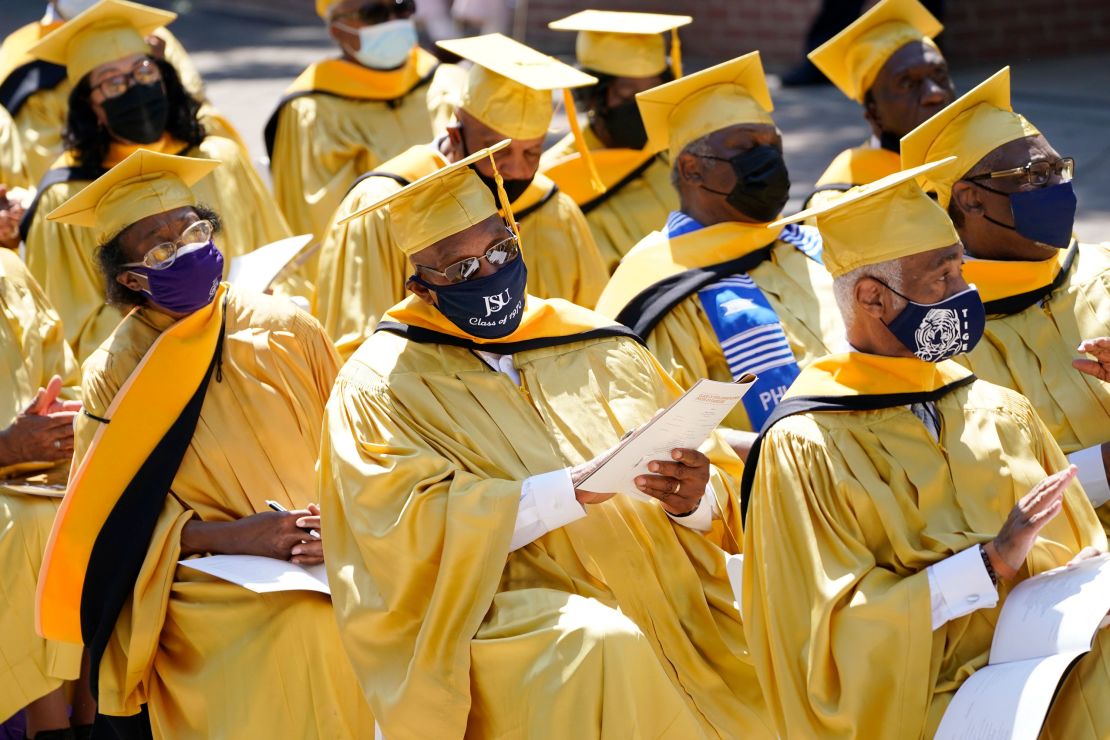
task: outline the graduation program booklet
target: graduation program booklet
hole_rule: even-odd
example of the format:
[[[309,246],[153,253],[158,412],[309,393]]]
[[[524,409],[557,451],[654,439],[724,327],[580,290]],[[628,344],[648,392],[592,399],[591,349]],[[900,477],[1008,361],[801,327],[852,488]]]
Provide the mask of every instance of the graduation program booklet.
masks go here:
[[[1100,623],[1110,610],[1110,556],[1103,555],[1074,565],[1058,568],[1027,580],[1016,586],[1004,602],[994,634],[988,665],[974,673],[959,689],[948,706],[935,736],[936,740],[966,738],[980,740],[1037,738],[1057,689],[1070,666],[1090,650]]]
[[[330,588],[324,564],[304,566],[287,561],[253,555],[215,555],[181,560],[180,565],[197,570],[241,586],[257,593],[303,590],[319,592],[330,596]]]
[[[280,240],[260,247],[252,251],[232,259],[228,274],[228,282],[242,289],[262,293],[269,289],[271,284],[299,255],[312,240],[312,235],[300,235]]]
[[[624,438],[603,463],[578,486],[581,490],[604,493],[624,493],[643,499],[655,501],[635,488],[634,480],[638,475],[651,473],[646,466],[653,460],[671,460],[671,451],[676,448],[695,449],[702,445],[752,386],[757,378],[753,375],[747,375],[734,382],[724,382],[702,379],[668,407]]]

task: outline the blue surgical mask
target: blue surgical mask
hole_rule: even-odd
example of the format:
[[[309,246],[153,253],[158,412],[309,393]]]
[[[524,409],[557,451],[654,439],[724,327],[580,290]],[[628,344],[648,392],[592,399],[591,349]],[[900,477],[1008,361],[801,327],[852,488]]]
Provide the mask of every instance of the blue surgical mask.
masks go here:
[[[434,292],[437,296],[436,306],[440,312],[456,326],[467,334],[484,339],[497,339],[507,336],[516,330],[522,320],[526,295],[527,271],[523,258],[518,257],[491,275],[450,285],[435,285],[425,282],[418,276],[412,276],[412,280]]]
[[[923,361],[936,363],[971,351],[983,336],[986,322],[984,306],[976,287],[972,286],[940,302],[924,304],[913,301],[887,285],[889,290],[907,300],[907,305],[887,326],[893,335],[916,356]]]
[[[412,50],[418,43],[416,26],[411,18],[392,20],[356,29],[337,22],[335,26],[358,35],[361,47],[356,51],[349,50],[350,54],[358,60],[362,65],[375,70],[391,70],[402,66],[407,60]]]
[[[1009,193],[1004,193],[979,183],[980,187],[996,193],[1008,196],[1014,225],[1005,224],[983,214],[987,220],[1000,227],[1016,231],[1020,235],[1037,243],[1062,249],[1070,246],[1077,207],[1077,199],[1070,181],[1029,190]]]

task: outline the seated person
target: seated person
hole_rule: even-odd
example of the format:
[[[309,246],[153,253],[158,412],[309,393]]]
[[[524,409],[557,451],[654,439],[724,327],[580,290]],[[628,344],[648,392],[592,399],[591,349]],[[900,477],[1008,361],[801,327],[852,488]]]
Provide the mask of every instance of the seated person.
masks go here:
[[[5,320],[0,321],[0,477],[0,593],[5,594],[0,613],[0,723],[26,707],[26,736],[44,738],[63,736],[73,726],[89,730],[93,717],[92,705],[87,699],[87,685],[71,693],[74,710],[71,719],[66,686],[80,677],[81,647],[44,639],[35,632],[34,616],[36,587],[44,550],[60,499],[6,489],[5,480],[45,470],[49,480],[65,479],[67,464],[73,453],[73,419],[78,410],[79,368],[64,338],[60,319],[15,252],[0,249],[0,306]]]
[[[988,316],[983,342],[958,360],[983,379],[1015,390],[1028,398],[1065,454],[1079,469],[1079,479],[1105,525],[1110,527],[1110,475],[1110,383],[1075,374],[1071,363],[1076,345],[1082,338],[1110,334],[1110,242],[1082,243],[1073,233],[1078,202],[1073,189],[1074,160],[1061,156],[1027,118],[1011,110],[1008,68],[1000,71],[903,138],[903,157],[908,167],[950,156],[956,157],[950,164],[930,171],[923,182],[953,219],[965,251],[964,277],[979,288]]]
[[[39,184],[39,193],[21,222],[27,264],[62,317],[66,338],[82,363],[116,327],[121,317],[118,310],[108,304],[94,261],[95,244],[89,230],[47,220],[46,215],[136,150],[145,149],[170,154],[221,160],[225,165],[199,185],[202,202],[225,205],[225,232],[217,237],[217,243],[229,259],[290,235],[273,199],[241,147],[230,139],[210,134],[200,116],[199,102],[186,92],[172,64],[153,56],[146,38],[150,31],[175,19],[174,13],[116,0],[103,0],[50,34],[29,51],[38,58],[64,65],[73,90],[69,98],[65,136],[67,150]]]
[[[324,407],[339,364],[334,350],[317,323],[286,299],[239,291],[221,282],[224,259],[212,240],[219,228],[219,216],[198,203],[195,185],[220,165],[215,161],[139,150],[50,214],[50,218],[92,232],[106,296],[130,311],[118,327],[84,364],[82,390],[85,408],[76,425],[73,473],[52,534],[40,578],[37,626],[46,637],[87,646],[92,682],[107,732],[153,731],[154,737],[207,738],[246,728],[259,737],[356,738],[372,732],[373,723],[341,646],[328,597],[303,590],[261,594],[177,564],[180,559],[207,553],[257,555],[305,564],[320,564],[319,509],[310,503]],[[289,512],[270,511],[271,499]]]
[[[1106,548],[1106,534],[1067,460],[1026,397],[980,379],[950,358],[971,350],[983,335],[985,316],[980,296],[961,276],[962,246],[948,215],[915,183],[935,162],[853,189],[833,203],[790,218],[817,218],[851,350],[818,359],[801,372],[752,449],[745,477],[746,516],[743,610],[751,651],[779,736],[825,738],[932,737],[954,692],[987,660],[1000,607],[1010,589],[1025,579]],[[1110,737],[1110,675],[1105,668],[1110,632],[1101,631],[1092,652],[1081,658],[1063,683],[1045,723],[1044,738]]]
[[[680,390],[628,330],[566,300],[541,300],[526,293],[528,252],[522,251],[511,211],[502,218],[488,189],[469,165],[493,152],[482,150],[413,183],[389,198],[389,232],[411,263],[410,296],[387,313],[377,330],[343,367],[328,406],[318,481],[325,516],[325,554],[343,641],[385,737],[771,737],[746,653],[743,629],[724,570],[725,554],[736,552],[739,523],[733,485],[740,463],[727,447],[714,439],[705,453],[677,448],[633,481],[644,497],[583,490],[581,483],[609,448],[676,398]]]

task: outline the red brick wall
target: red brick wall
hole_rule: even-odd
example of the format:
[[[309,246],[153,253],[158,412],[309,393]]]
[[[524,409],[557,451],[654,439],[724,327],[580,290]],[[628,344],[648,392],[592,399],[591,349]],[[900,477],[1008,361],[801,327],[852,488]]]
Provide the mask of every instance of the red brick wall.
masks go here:
[[[672,0],[527,0],[527,42],[550,52],[569,53],[573,51],[574,33],[549,31],[546,26],[548,22],[585,8],[674,13],[684,13],[694,17],[694,22],[681,30],[684,54],[706,61],[722,61],[759,48],[765,63],[788,64],[800,58],[806,29],[821,0],[689,0],[685,3]]]
[[[975,62],[1003,62],[1016,63],[1028,58],[1045,55],[1057,57],[1104,52],[1110,42],[1110,3],[1105,0],[948,0],[943,41],[946,55],[953,60]]]
[[[617,0],[517,0],[517,4],[526,8],[527,42],[550,53],[573,53],[574,34],[547,30],[547,22],[585,8],[682,13],[694,15],[694,23],[682,30],[684,53],[702,63],[719,62],[758,48],[767,66],[782,68],[800,59],[805,33],[822,0]],[[1047,55],[1056,57],[1103,51],[1110,46],[1110,0],[946,0],[945,34],[941,37],[947,57],[958,62],[1019,62],[1032,56]],[[254,9],[303,22],[316,22],[312,0],[235,0],[238,7]]]

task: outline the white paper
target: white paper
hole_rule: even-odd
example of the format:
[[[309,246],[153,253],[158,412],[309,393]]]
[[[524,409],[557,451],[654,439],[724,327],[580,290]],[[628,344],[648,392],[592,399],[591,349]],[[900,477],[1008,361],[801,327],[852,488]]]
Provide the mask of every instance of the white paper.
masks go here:
[[[36,483],[25,481],[8,481],[0,485],[0,490],[8,491],[19,494],[53,498],[63,498],[67,489],[64,484]]]
[[[1089,650],[1097,627],[1110,610],[1110,557],[1104,555],[1074,565],[1055,569],[1024,581],[1015,587],[1006,599],[995,630],[991,651],[990,663],[1005,663],[1063,653]]]
[[[630,435],[607,460],[578,486],[580,490],[604,493],[612,492],[629,494],[641,498],[648,498],[635,487],[634,480],[638,475],[649,473],[647,463],[656,460],[671,460],[671,450],[678,448],[693,449],[700,447],[747,392],[757,378],[749,375],[734,383],[702,379],[666,409]]]
[[[735,599],[735,604],[738,611],[742,613],[742,590],[744,558],[744,554],[730,554],[726,556],[726,571]]]
[[[274,242],[232,259],[228,275],[228,282],[241,289],[258,292],[265,292],[276,277],[312,240],[312,235],[299,235]]]
[[[1084,652],[1071,652],[1043,658],[988,666],[976,672],[961,686],[946,710],[933,740],[1035,740],[1039,734],[1059,682],[1069,667]]]
[[[277,559],[247,555],[215,555],[178,561],[180,565],[201,571],[246,588],[257,593],[305,590],[331,595],[325,565],[304,566]]]
[[[1000,613],[993,638],[989,664],[972,675],[957,692],[946,710],[935,738],[939,740],[958,738],[984,740],[1028,738],[1034,740],[1038,735],[1060,681],[1070,665],[1089,651],[1100,622],[1110,610],[1110,556],[1103,555],[1071,566],[1064,566],[1023,581],[1010,592]]]

